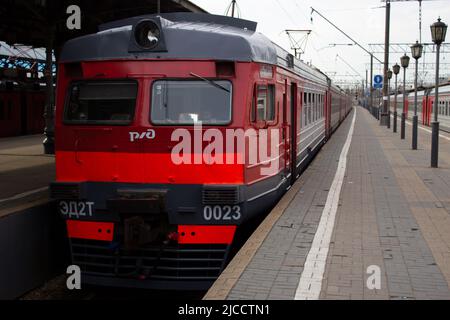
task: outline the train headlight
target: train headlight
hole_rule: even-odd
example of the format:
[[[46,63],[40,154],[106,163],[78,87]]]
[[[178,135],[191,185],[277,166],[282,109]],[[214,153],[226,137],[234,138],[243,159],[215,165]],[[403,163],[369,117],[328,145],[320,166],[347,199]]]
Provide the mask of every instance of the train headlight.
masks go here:
[[[135,39],[137,44],[143,48],[147,50],[155,48],[158,44],[160,40],[161,35],[161,31],[157,24],[150,20],[144,20],[137,25],[135,29]]]

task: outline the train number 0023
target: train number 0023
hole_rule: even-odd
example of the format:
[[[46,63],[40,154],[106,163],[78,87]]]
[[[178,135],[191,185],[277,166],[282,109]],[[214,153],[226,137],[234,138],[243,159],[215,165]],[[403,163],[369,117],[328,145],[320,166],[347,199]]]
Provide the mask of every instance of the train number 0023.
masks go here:
[[[203,210],[203,216],[204,220],[209,221],[213,220],[218,221],[226,221],[239,220],[242,215],[240,206],[237,205],[233,206],[220,206],[205,206]]]

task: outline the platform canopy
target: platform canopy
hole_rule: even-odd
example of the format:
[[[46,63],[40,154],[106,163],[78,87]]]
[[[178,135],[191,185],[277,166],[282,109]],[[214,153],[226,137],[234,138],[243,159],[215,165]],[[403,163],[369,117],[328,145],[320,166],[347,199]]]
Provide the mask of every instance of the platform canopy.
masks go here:
[[[0,39],[10,44],[19,44],[36,47],[48,47],[51,40],[51,46],[58,50],[64,42],[75,37],[96,32],[98,25],[107,22],[139,15],[157,13],[158,0],[43,0],[3,0],[0,9]],[[161,12],[190,12],[205,13],[206,11],[189,1],[185,0],[159,0]],[[70,5],[78,5],[81,10],[81,30],[69,30],[66,26],[66,22],[69,15],[66,11]]]

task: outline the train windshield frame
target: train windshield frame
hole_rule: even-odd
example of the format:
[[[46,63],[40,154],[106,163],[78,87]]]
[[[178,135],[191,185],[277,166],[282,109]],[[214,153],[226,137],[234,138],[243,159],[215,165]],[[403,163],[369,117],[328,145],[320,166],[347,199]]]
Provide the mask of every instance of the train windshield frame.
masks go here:
[[[94,81],[77,81],[70,84],[66,97],[66,101],[64,113],[64,123],[75,125],[129,125],[134,121],[139,87],[137,81],[133,80],[96,80]]]
[[[232,121],[233,83],[228,80],[218,79],[214,80],[210,79],[201,80],[185,79],[161,79],[155,80],[152,84],[151,91],[150,120],[152,124],[160,126],[190,126],[197,125],[214,126],[222,126],[229,125]]]

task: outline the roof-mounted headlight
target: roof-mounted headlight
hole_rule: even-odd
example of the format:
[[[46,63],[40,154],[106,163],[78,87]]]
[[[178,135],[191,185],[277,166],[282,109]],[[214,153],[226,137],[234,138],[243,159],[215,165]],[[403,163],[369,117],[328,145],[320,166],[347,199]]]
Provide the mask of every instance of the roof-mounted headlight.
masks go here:
[[[153,49],[159,44],[161,37],[161,31],[158,25],[154,22],[150,20],[145,20],[140,22],[136,25],[134,34],[136,42],[138,45],[147,50]]]

